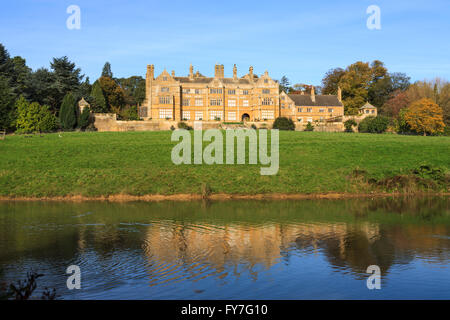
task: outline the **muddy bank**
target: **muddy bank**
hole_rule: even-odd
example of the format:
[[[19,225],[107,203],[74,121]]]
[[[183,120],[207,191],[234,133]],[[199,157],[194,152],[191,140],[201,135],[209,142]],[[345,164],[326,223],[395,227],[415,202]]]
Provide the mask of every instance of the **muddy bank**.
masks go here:
[[[449,192],[439,193],[427,192],[405,193],[381,193],[331,193],[309,194],[282,194],[278,193],[268,194],[227,194],[223,193],[211,194],[206,197],[199,194],[182,194],[164,195],[152,194],[139,196],[122,194],[94,197],[88,197],[79,195],[48,197],[16,197],[0,196],[0,201],[71,201],[75,202],[80,201],[101,201],[120,202],[143,201],[153,202],[164,201],[180,201],[211,200],[219,201],[236,200],[296,200],[319,199],[338,199],[388,197],[417,196],[450,196]]]

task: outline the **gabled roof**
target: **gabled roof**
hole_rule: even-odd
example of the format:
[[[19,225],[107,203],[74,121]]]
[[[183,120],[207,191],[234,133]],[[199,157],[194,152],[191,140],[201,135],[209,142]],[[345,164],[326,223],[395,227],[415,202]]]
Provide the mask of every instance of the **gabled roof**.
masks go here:
[[[368,108],[372,109],[376,109],[376,107],[372,105],[368,102],[366,104],[359,108],[360,109],[370,109]]]
[[[343,106],[342,102],[340,102],[337,96],[338,95],[315,95],[315,103],[312,99],[311,95],[292,94],[288,94],[288,97],[293,100],[296,106]]]
[[[182,83],[194,83],[203,84],[212,82],[216,78],[210,77],[193,77],[195,78],[191,79],[188,77],[174,77],[174,79]],[[235,79],[231,78],[217,78],[224,83],[229,84],[251,84],[251,83],[248,79],[242,78]]]

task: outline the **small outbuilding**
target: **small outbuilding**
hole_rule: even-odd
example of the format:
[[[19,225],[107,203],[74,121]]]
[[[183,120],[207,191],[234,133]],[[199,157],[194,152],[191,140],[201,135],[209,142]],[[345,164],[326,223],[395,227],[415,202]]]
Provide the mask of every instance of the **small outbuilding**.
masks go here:
[[[377,116],[377,108],[369,103],[368,101],[365,105],[359,108],[359,112],[360,116],[365,116],[363,117],[372,116]]]
[[[78,103],[79,110],[80,114],[82,113],[85,108],[90,108],[90,104],[88,102],[87,103],[83,97]]]

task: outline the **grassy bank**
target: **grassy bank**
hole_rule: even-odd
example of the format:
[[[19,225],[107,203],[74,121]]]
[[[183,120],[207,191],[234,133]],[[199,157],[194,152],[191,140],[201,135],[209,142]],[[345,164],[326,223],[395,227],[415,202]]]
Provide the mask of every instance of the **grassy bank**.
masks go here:
[[[434,137],[307,132],[280,132],[280,169],[276,176],[260,176],[260,165],[174,165],[171,160],[171,150],[176,143],[170,141],[171,132],[157,132],[63,133],[61,138],[58,134],[38,135],[27,138],[23,136],[8,136],[4,141],[0,141],[0,197],[51,197],[77,195],[92,197],[121,194],[139,195],[154,194],[201,194],[205,184],[214,193],[241,194],[285,193],[365,193],[374,191],[385,192],[400,191],[413,192],[421,190],[448,191],[448,177],[442,180],[442,174],[447,175],[450,168],[450,137]],[[433,169],[440,168],[441,177],[436,178],[433,173],[413,172],[422,165],[426,165]]]

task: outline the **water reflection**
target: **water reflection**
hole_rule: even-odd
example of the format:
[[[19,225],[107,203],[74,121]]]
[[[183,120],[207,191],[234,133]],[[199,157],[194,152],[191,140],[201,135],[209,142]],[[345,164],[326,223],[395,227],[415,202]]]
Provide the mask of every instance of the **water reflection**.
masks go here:
[[[435,294],[449,293],[442,271],[447,271],[450,255],[450,214],[448,198],[416,198],[412,199],[395,199],[329,200],[268,202],[248,201],[225,202],[102,203],[98,202],[76,203],[37,202],[19,203],[0,203],[0,285],[19,278],[31,267],[48,273],[48,286],[59,287],[60,297],[101,298],[190,298],[203,292],[209,297],[239,298],[246,294],[251,298],[287,298],[312,297],[291,292],[289,287],[314,281],[318,283],[328,281],[337,275],[351,275],[340,289],[355,287],[348,297],[361,298],[358,281],[365,279],[367,266],[375,264],[380,266],[383,276],[394,282],[399,279],[398,270],[409,270],[414,273],[426,272],[431,281],[416,291],[420,298],[420,290],[429,290]],[[84,271],[84,291],[77,293],[68,292],[64,287],[64,269],[71,264],[78,264]],[[438,268],[422,271],[418,261]],[[324,288],[319,297],[325,298],[332,293]],[[269,281],[280,283],[274,290]],[[312,282],[310,287],[311,293],[315,289]]]

